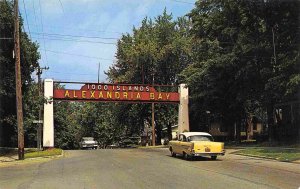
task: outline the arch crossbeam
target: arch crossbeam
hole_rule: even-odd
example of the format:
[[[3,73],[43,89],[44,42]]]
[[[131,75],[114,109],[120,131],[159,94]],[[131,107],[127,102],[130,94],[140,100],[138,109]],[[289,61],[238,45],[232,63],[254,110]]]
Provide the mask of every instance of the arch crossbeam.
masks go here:
[[[179,103],[178,120],[178,132],[189,131],[188,104],[188,88],[183,84],[179,84],[178,91],[174,91],[174,86],[162,85],[151,85],[129,84],[118,84],[96,83],[67,82],[55,82],[51,79],[45,79],[44,84],[44,95],[48,102],[44,104],[44,116],[43,139],[43,148],[50,148],[54,147],[54,126],[53,105],[52,100],[82,101],[101,101],[122,102],[145,103]],[[67,89],[60,86],[59,83],[65,83],[73,85],[75,84],[80,85],[78,89]],[[173,92],[168,92],[165,88],[173,88]]]

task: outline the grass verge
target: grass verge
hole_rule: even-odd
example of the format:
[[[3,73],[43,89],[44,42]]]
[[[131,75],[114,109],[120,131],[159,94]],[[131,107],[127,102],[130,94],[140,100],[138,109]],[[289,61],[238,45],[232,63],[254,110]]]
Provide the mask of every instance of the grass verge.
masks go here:
[[[25,153],[25,158],[30,158],[41,157],[50,156],[61,155],[62,153],[62,149],[54,148],[53,149],[49,149],[42,151],[30,151]]]
[[[158,148],[167,148],[170,146],[166,145],[159,145],[155,146],[140,146],[137,148],[145,149]]]
[[[293,161],[300,160],[300,149],[292,149],[274,148],[248,148],[250,149],[245,149],[234,152],[234,154],[250,156],[266,158],[270,159],[274,159],[280,161],[290,162]]]

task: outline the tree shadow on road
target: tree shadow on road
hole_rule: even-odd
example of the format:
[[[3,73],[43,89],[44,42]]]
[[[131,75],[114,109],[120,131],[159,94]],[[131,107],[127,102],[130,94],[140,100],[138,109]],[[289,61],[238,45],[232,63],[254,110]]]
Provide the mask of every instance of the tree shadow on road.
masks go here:
[[[223,161],[219,159],[214,160],[209,157],[204,157],[201,156],[197,157],[193,157],[188,160],[189,161]],[[172,157],[171,155],[165,155],[172,158],[173,158],[185,160],[183,156],[180,155],[176,155],[176,157]]]

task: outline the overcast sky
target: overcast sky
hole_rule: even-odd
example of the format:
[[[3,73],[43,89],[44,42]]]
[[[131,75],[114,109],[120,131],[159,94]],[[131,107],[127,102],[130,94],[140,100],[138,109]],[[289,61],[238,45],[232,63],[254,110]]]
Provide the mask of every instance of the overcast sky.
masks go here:
[[[39,44],[39,49],[41,56],[40,65],[49,67],[50,69],[42,74],[42,78],[51,78],[58,81],[72,81],[97,82],[98,72],[98,64],[101,63],[100,82],[106,82],[106,75],[103,73],[112,65],[115,60],[116,46],[117,39],[124,33],[131,33],[133,26],[139,27],[143,18],[147,17],[153,18],[161,14],[166,6],[167,13],[173,13],[173,20],[188,13],[194,6],[195,0],[95,0],[19,0],[19,6],[21,14],[24,20],[24,29],[30,35],[31,39]]]

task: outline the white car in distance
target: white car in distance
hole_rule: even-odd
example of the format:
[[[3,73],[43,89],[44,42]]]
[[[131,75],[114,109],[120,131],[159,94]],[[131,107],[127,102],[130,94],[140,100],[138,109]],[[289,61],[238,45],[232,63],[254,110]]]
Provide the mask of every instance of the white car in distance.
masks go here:
[[[95,138],[91,137],[83,137],[79,143],[81,149],[91,148],[92,149],[97,149],[98,147],[98,142],[93,139]]]

